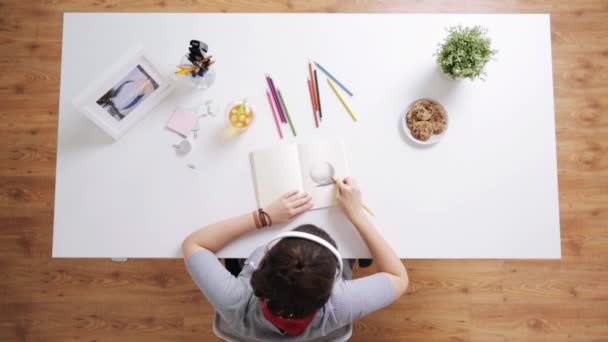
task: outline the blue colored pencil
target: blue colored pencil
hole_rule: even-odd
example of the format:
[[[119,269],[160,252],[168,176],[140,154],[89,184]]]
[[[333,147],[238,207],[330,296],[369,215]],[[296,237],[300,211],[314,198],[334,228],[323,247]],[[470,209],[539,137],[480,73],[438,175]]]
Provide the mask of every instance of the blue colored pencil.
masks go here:
[[[328,71],[322,66],[317,62],[315,60],[315,65],[324,73],[331,79],[346,92],[349,96],[353,96],[353,93],[349,90]]]

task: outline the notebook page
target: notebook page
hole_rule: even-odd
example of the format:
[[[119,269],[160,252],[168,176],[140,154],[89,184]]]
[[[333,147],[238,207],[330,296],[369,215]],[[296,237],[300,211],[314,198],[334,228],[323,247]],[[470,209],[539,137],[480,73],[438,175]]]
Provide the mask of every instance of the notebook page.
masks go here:
[[[349,175],[344,149],[343,143],[339,141],[330,141],[299,145],[299,152],[303,189],[312,196],[312,200],[314,205],[313,209],[319,209],[335,205],[335,186],[330,177],[334,177],[341,179]]]
[[[267,149],[255,151],[251,153],[252,170],[258,206],[263,208],[280,196],[291,190],[303,190],[302,184],[297,145],[292,144],[290,145],[283,145]]]

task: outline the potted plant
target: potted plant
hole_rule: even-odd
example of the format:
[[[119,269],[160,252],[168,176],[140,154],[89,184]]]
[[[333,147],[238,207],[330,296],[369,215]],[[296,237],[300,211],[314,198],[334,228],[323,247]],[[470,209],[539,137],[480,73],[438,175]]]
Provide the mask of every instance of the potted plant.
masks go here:
[[[483,80],[486,74],[484,69],[489,60],[498,52],[495,50],[491,49],[491,40],[486,36],[487,30],[481,26],[467,27],[463,27],[459,25],[448,29],[448,35],[443,43],[439,47],[436,53],[438,63],[445,74],[452,79],[461,79],[468,78],[472,80],[479,78]]]

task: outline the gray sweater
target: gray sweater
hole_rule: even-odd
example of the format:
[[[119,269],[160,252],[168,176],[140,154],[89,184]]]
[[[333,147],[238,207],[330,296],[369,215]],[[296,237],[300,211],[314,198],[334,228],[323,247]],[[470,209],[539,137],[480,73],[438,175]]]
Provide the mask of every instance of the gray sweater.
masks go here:
[[[186,262],[188,270],[194,281],[215,309],[215,317],[213,325],[214,333],[227,341],[253,341],[257,342],[288,341],[298,342],[305,341],[347,341],[352,333],[352,321],[390,304],[396,299],[395,291],[389,278],[383,272],[351,281],[353,269],[345,259],[343,276],[336,281],[330,298],[303,333],[298,336],[291,336],[282,332],[264,317],[257,299],[250,284],[250,278],[264,255],[265,247],[259,247],[250,255],[238,277],[232,276],[224,267],[213,253],[205,249],[197,252],[189,257]]]

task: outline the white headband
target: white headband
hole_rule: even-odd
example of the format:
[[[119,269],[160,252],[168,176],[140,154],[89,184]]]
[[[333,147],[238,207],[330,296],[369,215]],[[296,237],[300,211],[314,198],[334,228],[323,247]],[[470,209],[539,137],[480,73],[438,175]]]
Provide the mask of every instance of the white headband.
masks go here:
[[[340,277],[343,267],[343,263],[342,258],[340,254],[336,248],[324,239],[312,234],[296,231],[288,231],[279,234],[274,238],[267,243],[266,251],[270,250],[278,241],[284,238],[299,238],[309,240],[321,245],[325,247],[333,253],[337,260],[338,264],[338,268],[336,272],[336,278]]]

